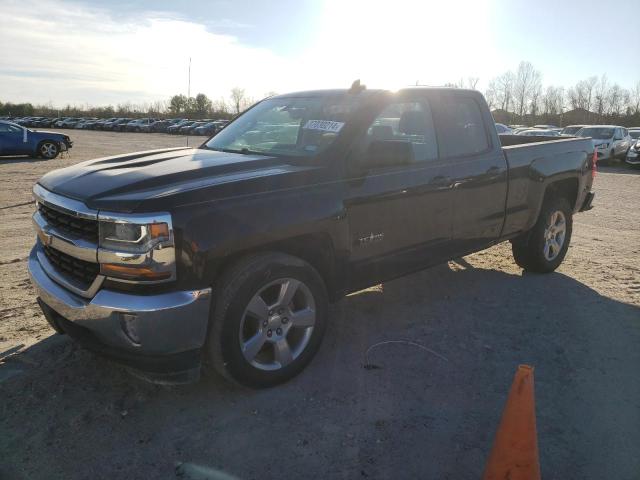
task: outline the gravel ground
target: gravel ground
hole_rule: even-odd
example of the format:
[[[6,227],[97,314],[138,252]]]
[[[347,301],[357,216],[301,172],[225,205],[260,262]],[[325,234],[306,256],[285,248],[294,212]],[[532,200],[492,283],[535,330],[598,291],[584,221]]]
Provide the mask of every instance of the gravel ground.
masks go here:
[[[596,208],[575,218],[573,241],[566,260],[556,273],[545,275],[524,274],[514,265],[507,243],[456,261],[353,294],[333,307],[325,343],[308,369],[293,381],[271,390],[253,391],[231,386],[215,377],[187,387],[160,387],[140,381],[118,366],[82,350],[63,336],[53,335],[36,305],[26,270],[26,258],[32,242],[30,188],[47,171],[99,156],[185,144],[186,138],[164,135],[71,131],[75,146],[70,156],[47,162],[28,159],[0,159],[3,188],[0,194],[0,399],[0,479],[88,478],[216,478],[221,470],[240,478],[402,478],[479,479],[516,366],[524,362],[535,366],[538,427],[542,470],[544,479],[640,479],[640,203],[640,172],[620,167],[603,167],[596,180]],[[436,353],[402,343],[375,344],[393,340],[410,340]],[[362,368],[367,361],[379,368]]]

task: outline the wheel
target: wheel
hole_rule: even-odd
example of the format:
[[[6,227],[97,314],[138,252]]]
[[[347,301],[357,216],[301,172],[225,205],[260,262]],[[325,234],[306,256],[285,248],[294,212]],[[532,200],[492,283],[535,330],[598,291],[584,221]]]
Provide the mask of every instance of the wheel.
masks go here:
[[[535,226],[525,235],[512,241],[512,250],[515,261],[520,267],[527,271],[542,273],[552,272],[561,264],[566,254],[572,234],[572,211],[567,200],[562,197],[551,197],[544,203]]]
[[[217,294],[211,320],[206,350],[207,358],[217,372],[227,378],[249,387],[260,388],[274,386],[290,379],[302,371],[311,360],[319,348],[326,328],[328,305],[326,290],[321,277],[313,267],[301,259],[280,253],[265,253],[249,257],[241,261],[225,273],[217,284]]]
[[[45,141],[40,144],[38,148],[38,152],[41,157],[45,159],[53,159],[57,157],[60,149],[57,143],[50,141]]]

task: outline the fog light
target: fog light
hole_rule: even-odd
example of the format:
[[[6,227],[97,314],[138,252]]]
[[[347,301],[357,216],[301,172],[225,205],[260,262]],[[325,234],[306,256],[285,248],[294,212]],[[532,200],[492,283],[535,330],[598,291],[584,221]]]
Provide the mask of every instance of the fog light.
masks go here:
[[[121,328],[126,337],[134,344],[139,347],[140,341],[138,330],[137,321],[137,317],[135,314],[125,313],[120,313],[120,322]]]

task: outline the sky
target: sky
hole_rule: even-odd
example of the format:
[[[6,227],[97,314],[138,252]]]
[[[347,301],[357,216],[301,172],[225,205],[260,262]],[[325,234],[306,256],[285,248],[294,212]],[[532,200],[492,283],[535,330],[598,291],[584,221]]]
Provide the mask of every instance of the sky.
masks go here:
[[[568,87],[589,76],[606,74],[610,81],[630,89],[640,78],[638,55],[639,40],[624,35],[627,20],[638,18],[638,0],[622,0],[606,5],[600,0],[565,0],[543,5],[529,0],[269,0],[109,0],[0,0],[0,101],[79,106],[163,101],[178,93],[187,94],[189,57],[191,61],[191,95],[201,92],[214,99],[227,98],[232,87],[244,88],[249,96],[258,99],[268,94],[319,88],[346,88],[357,78],[370,87],[394,89],[413,84],[438,85],[468,77],[479,77],[481,89],[494,77],[508,70],[515,70],[520,60],[529,61],[543,74],[543,84]]]

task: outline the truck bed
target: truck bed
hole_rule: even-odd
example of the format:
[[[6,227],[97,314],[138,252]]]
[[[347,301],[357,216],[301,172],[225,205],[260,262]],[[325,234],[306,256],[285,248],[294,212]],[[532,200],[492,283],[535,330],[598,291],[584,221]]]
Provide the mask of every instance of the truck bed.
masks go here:
[[[544,179],[554,178],[558,179],[571,178],[570,182],[574,182],[576,203],[572,206],[575,212],[581,207],[580,203],[586,192],[590,191],[593,180],[591,173],[594,148],[590,138],[572,137],[543,137],[508,135],[500,135],[499,137],[509,170],[509,186],[507,202],[507,215],[504,232],[525,231],[532,227],[538,215],[541,200],[544,196]],[[575,171],[573,175],[568,174]]]

